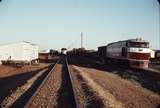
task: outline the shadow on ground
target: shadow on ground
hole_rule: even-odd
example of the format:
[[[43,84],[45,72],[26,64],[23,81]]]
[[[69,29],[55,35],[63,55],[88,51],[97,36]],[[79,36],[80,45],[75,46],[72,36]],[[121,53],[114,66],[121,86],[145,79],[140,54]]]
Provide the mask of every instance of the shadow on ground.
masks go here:
[[[36,82],[35,80],[33,84],[23,95],[22,94],[20,98],[17,98],[19,99],[15,101],[11,107],[14,108],[21,108],[25,106],[25,105],[31,97],[36,91],[44,79],[48,74],[51,70],[53,68],[54,64],[51,65],[47,67],[46,66],[47,70],[39,77],[38,78],[37,80],[36,78]],[[46,68],[44,68],[40,70],[38,71],[40,71],[44,69]]]
[[[69,77],[69,72],[68,74],[67,66],[64,62],[64,60],[63,60],[59,63],[63,65],[62,67],[62,71],[61,69],[62,72],[61,76],[62,80],[61,86],[59,90],[58,91],[58,98],[57,100],[58,104],[58,108],[76,108],[75,99],[74,101],[74,96],[72,88],[71,81]]]
[[[27,84],[27,80],[28,80],[37,74],[37,73],[46,68],[49,68],[47,67],[44,68],[35,70],[36,71],[24,72],[24,73],[11,76],[2,78],[0,78],[0,88],[1,86],[0,91],[0,105],[5,98],[7,96],[11,95],[11,93],[17,89],[19,87],[25,84],[26,82]]]
[[[94,68],[98,70],[100,70],[111,73],[115,74],[121,77],[122,78],[127,79],[131,81],[135,82],[139,84],[143,87],[154,92],[158,94],[160,94],[160,73],[157,73],[152,71],[139,69],[134,69],[125,67],[121,67],[117,65],[105,64],[103,64],[98,61],[92,60],[88,58],[84,57],[83,57],[71,56],[73,57],[68,57],[68,59],[69,63],[74,65],[90,68]]]

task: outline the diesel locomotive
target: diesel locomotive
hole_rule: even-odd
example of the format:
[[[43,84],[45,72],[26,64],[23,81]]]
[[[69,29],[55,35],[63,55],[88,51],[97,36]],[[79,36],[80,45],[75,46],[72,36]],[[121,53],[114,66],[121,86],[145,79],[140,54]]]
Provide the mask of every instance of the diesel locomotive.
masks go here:
[[[110,62],[114,63],[123,64],[123,65],[135,68],[148,68],[149,58],[150,60],[150,55],[149,42],[140,38],[135,38],[137,39],[131,39],[115,42],[107,44],[109,45],[103,46],[98,47],[98,56],[103,60],[106,62]]]

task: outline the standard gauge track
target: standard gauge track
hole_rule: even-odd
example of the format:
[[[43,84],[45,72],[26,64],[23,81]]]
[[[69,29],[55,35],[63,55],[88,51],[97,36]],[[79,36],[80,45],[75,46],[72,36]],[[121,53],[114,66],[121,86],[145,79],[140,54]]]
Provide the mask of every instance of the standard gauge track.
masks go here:
[[[68,65],[67,58],[64,57],[58,61],[57,62],[52,69],[48,74],[36,91],[34,93],[27,102],[24,107],[26,108],[41,107],[45,107],[52,108],[50,107],[63,108],[79,108],[79,106],[75,89],[74,82],[72,79],[72,75],[70,74]]]

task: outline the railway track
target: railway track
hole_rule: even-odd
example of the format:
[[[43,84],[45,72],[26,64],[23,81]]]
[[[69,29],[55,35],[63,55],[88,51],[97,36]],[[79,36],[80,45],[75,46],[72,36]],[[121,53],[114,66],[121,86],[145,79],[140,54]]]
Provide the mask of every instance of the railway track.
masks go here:
[[[58,60],[56,64],[55,65],[42,82],[40,86],[38,88],[26,103],[24,107],[26,108],[37,107],[48,107],[48,108],[52,107],[69,108],[80,108],[79,105],[77,97],[77,95],[74,84],[74,79],[73,81],[72,76],[69,70],[68,63],[66,58],[61,58],[63,59]]]
[[[67,68],[69,75],[72,86],[74,95],[75,102],[76,104],[76,108],[80,108],[80,104],[78,99],[77,96],[78,98],[78,93],[77,93],[75,85],[74,86],[75,83],[73,79],[73,77],[69,68],[67,58],[66,61]]]
[[[80,73],[75,69],[74,69],[72,65],[68,65],[68,61],[66,57],[59,59],[55,64],[51,66],[47,72],[43,72],[46,74],[41,76],[34,82],[38,82],[36,83],[32,83],[32,84],[28,90],[23,92],[19,98],[13,102],[8,105],[10,107],[15,108],[19,107],[30,108],[44,107],[51,108],[87,108],[97,108],[97,107],[101,108],[105,105],[103,105],[103,100],[97,96],[97,95],[96,91],[92,90],[92,89],[88,84],[88,83]]]

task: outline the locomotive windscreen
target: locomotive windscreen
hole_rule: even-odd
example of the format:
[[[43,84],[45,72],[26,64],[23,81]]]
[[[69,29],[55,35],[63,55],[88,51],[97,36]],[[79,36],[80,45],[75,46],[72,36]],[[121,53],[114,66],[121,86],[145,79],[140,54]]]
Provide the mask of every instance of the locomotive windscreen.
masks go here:
[[[147,42],[129,42],[129,47],[142,48],[149,48],[149,43]]]

